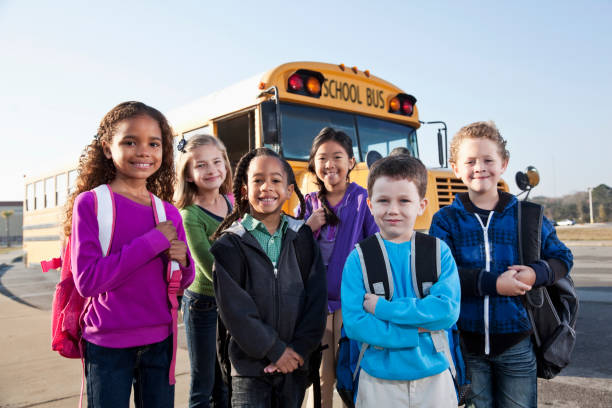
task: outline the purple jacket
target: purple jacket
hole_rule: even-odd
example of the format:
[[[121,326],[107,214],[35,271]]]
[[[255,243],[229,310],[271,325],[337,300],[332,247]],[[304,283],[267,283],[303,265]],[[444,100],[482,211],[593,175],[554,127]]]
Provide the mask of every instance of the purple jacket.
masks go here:
[[[98,235],[98,224],[96,214],[94,193],[89,191],[79,194],[74,203],[71,244],[71,263],[76,288],[82,296],[93,298],[84,317],[83,336],[85,340],[104,347],[123,348],[144,345],[162,341],[172,333],[170,312],[167,291],[165,260],[161,253],[170,247],[170,243],[161,232],[156,229],[152,207],[137,203],[117,193],[113,193],[116,207],[115,227],[109,255],[103,257]],[[164,201],[167,219],[174,222],[179,240],[185,241],[185,234],[179,212],[174,206]],[[181,288],[187,287],[194,279],[194,263],[188,251],[189,268],[181,267],[182,275]]]
[[[340,222],[338,228],[333,249],[329,261],[327,272],[328,304],[328,311],[333,312],[341,307],[340,290],[344,265],[349,254],[357,243],[367,237],[379,231],[367,203],[367,190],[353,182],[349,184],[344,196],[338,205]],[[304,219],[308,219],[313,211],[322,206],[318,196],[318,191],[305,195],[306,208]],[[317,238],[319,230],[313,232]]]

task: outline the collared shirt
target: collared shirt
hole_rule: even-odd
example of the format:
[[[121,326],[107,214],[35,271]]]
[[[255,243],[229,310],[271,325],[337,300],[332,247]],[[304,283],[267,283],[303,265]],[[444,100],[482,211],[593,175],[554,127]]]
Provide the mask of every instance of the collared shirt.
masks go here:
[[[250,214],[246,214],[243,218],[241,222],[245,229],[251,233],[256,239],[264,251],[268,255],[274,266],[276,266],[281,250],[282,239],[288,226],[285,214],[281,215],[281,219],[279,227],[276,229],[275,233],[271,235],[264,224],[260,221],[253,218]]]

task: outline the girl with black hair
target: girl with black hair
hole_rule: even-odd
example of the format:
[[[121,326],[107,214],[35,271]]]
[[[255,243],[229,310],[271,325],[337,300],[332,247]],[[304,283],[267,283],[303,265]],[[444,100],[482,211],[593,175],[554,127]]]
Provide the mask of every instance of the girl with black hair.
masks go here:
[[[320,372],[321,382],[321,407],[331,408],[335,381],[336,354],[341,332],[342,321],[340,295],[342,272],[346,259],[356,243],[377,232],[378,228],[367,205],[367,190],[355,183],[350,181],[349,174],[356,164],[351,139],[346,133],[327,127],[321,130],[314,140],[310,153],[308,170],[315,175],[319,191],[308,194],[305,198],[305,209],[299,208],[296,213],[305,217],[307,226],[310,226],[319,245],[322,259],[327,271],[328,305],[328,313],[326,327],[322,341],[322,345],[326,344],[330,347],[323,351],[323,358]]]
[[[213,275],[215,294],[221,318],[230,333],[229,356],[231,363],[232,407],[300,407],[304,396],[307,380],[307,362],[311,353],[317,349],[325,326],[326,286],[320,254],[309,227],[303,221],[284,215],[282,207],[294,191],[297,195],[304,213],[304,199],[296,183],[294,174],[289,164],[270,149],[258,148],[244,155],[238,163],[233,183],[235,206],[232,212],[219,226],[213,237],[216,241],[210,249],[215,258]],[[300,244],[309,247],[296,249],[298,238]],[[311,259],[302,259],[303,254],[311,254]],[[308,265],[308,273],[303,273],[304,265]]]

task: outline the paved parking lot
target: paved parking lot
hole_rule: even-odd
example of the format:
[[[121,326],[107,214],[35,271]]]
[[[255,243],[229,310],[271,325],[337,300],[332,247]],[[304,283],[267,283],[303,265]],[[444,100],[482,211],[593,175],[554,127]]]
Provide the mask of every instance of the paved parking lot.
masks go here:
[[[8,254],[0,255],[0,408],[18,408],[35,407],[56,408],[77,406],[80,387],[81,367],[78,361],[65,359],[50,350],[50,308],[54,287],[59,277],[57,272],[42,274],[38,267],[24,268],[19,250]],[[587,246],[569,243],[577,262],[572,273],[582,301],[577,330],[578,339],[571,366],[555,379],[539,382],[539,407],[612,407],[612,333],[610,329],[612,318],[612,246]],[[188,382],[189,370],[183,330],[179,330],[179,348],[177,366],[176,407],[187,406]]]

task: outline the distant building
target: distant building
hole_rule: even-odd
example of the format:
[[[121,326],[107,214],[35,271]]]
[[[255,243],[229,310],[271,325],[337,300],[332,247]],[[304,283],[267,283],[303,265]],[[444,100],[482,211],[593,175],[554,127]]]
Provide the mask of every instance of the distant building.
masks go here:
[[[23,201],[0,201],[0,213],[7,211],[13,211],[13,214],[8,219],[0,216],[0,246],[7,246],[7,235],[11,246],[21,246],[23,238]],[[7,229],[7,222],[8,224],[8,232]]]

